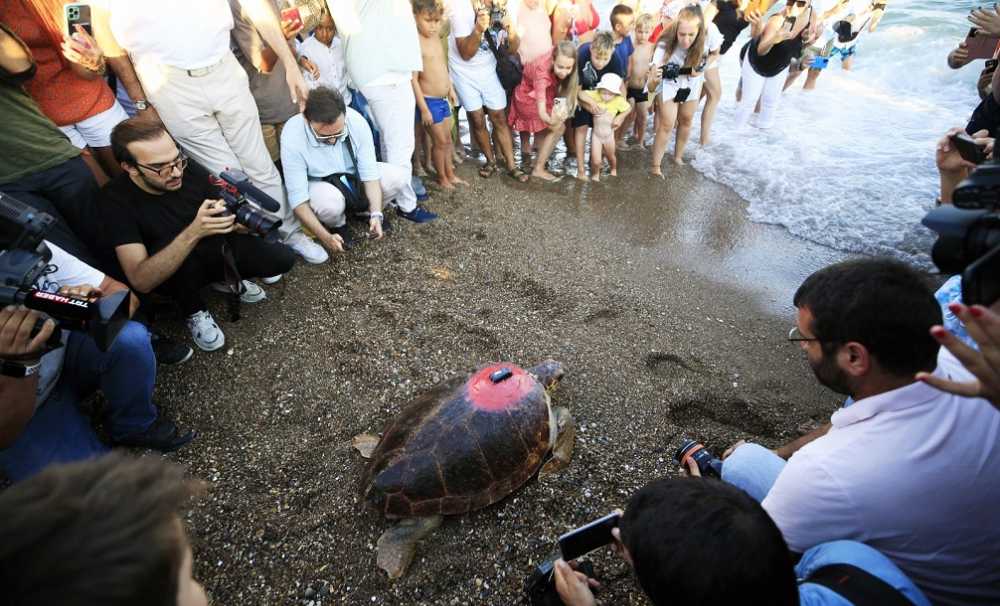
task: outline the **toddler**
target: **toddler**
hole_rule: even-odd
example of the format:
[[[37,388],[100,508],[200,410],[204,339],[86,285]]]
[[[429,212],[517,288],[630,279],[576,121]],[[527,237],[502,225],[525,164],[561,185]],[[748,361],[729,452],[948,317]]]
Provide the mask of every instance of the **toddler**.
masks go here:
[[[591,143],[591,179],[598,182],[603,161],[602,156],[607,156],[610,166],[610,176],[617,176],[617,165],[615,151],[615,130],[620,126],[631,111],[631,107],[621,92],[623,85],[622,78],[614,73],[605,73],[594,90],[581,93],[587,96],[597,111],[593,115],[593,125]]]

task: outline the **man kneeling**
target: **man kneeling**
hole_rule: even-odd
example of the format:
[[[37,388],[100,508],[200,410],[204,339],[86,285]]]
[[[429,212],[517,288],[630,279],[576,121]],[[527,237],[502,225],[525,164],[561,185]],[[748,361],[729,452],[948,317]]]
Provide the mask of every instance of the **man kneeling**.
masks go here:
[[[304,112],[289,119],[281,134],[281,159],[290,205],[299,221],[314,234],[323,245],[332,252],[342,252],[351,246],[352,239],[346,223],[347,213],[367,214],[369,222],[369,234],[374,239],[382,239],[384,229],[383,200],[395,199],[410,182],[411,175],[401,167],[376,161],[373,137],[368,124],[358,112],[346,106],[339,92],[320,86],[309,93]],[[438,216],[417,205],[408,209],[401,206],[397,210],[401,217],[419,223],[433,220]]]
[[[235,267],[241,277],[277,277],[290,270],[294,263],[294,252],[283,244],[269,242],[245,232],[232,215],[227,216],[217,188],[209,182],[209,174],[197,165],[188,166],[188,160],[161,124],[134,118],[118,124],[112,134],[112,147],[116,158],[127,172],[109,183],[102,192],[107,241],[105,246],[113,250],[131,287],[141,293],[157,292],[179,302],[195,343],[203,351],[213,351],[225,346],[225,337],[208,310],[199,291],[210,284],[221,292],[227,292],[224,247],[229,246]],[[242,279],[240,298],[246,304],[260,301],[267,297],[260,286]]]

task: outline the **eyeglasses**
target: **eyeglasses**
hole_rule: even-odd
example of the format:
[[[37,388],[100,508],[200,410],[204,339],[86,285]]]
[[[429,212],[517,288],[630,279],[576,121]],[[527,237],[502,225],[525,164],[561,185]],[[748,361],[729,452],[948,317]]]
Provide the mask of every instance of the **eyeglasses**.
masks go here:
[[[155,173],[162,178],[168,178],[176,168],[182,172],[186,167],[188,163],[188,158],[182,150],[175,159],[169,163],[154,165],[147,165],[136,162],[137,166],[144,168]]]
[[[797,326],[793,326],[790,330],[786,339],[790,342],[803,342],[820,341],[822,340],[816,337],[807,337],[803,335]]]
[[[320,135],[309,123],[309,128],[314,136],[319,142],[331,145],[334,145],[342,139],[347,137],[348,133],[348,129],[345,121],[344,127],[340,132],[329,135]]]
[[[787,6],[796,6],[800,8],[805,8],[809,4],[809,0],[787,0]]]

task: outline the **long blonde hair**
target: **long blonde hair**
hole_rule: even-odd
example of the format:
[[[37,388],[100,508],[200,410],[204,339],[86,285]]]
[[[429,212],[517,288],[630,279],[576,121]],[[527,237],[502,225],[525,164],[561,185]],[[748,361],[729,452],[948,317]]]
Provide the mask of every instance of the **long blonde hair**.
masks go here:
[[[564,56],[573,58],[574,62],[573,68],[570,74],[564,79],[560,83],[558,87],[557,96],[564,97],[567,99],[567,109],[570,116],[576,111],[579,86],[578,66],[577,64],[578,58],[577,47],[571,40],[563,40],[554,47],[552,57],[554,66],[555,60],[560,56]]]
[[[669,61],[678,45],[678,31],[681,21],[697,20],[699,29],[696,39],[689,49],[683,66],[695,70],[701,65],[704,57],[707,32],[703,13],[699,5],[695,4],[687,6],[680,11],[676,19],[661,35],[658,44],[663,43],[665,47],[665,60]]]

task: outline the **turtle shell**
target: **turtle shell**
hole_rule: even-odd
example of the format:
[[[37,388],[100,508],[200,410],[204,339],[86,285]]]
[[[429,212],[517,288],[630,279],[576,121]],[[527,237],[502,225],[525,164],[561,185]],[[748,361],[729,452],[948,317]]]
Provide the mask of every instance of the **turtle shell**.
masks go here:
[[[542,384],[531,374],[512,364],[496,364],[481,369],[468,378],[457,378],[441,383],[409,403],[387,428],[373,455],[363,486],[365,501],[388,517],[415,517],[459,514],[487,506],[500,500],[525,483],[539,468],[551,445],[549,398]]]

